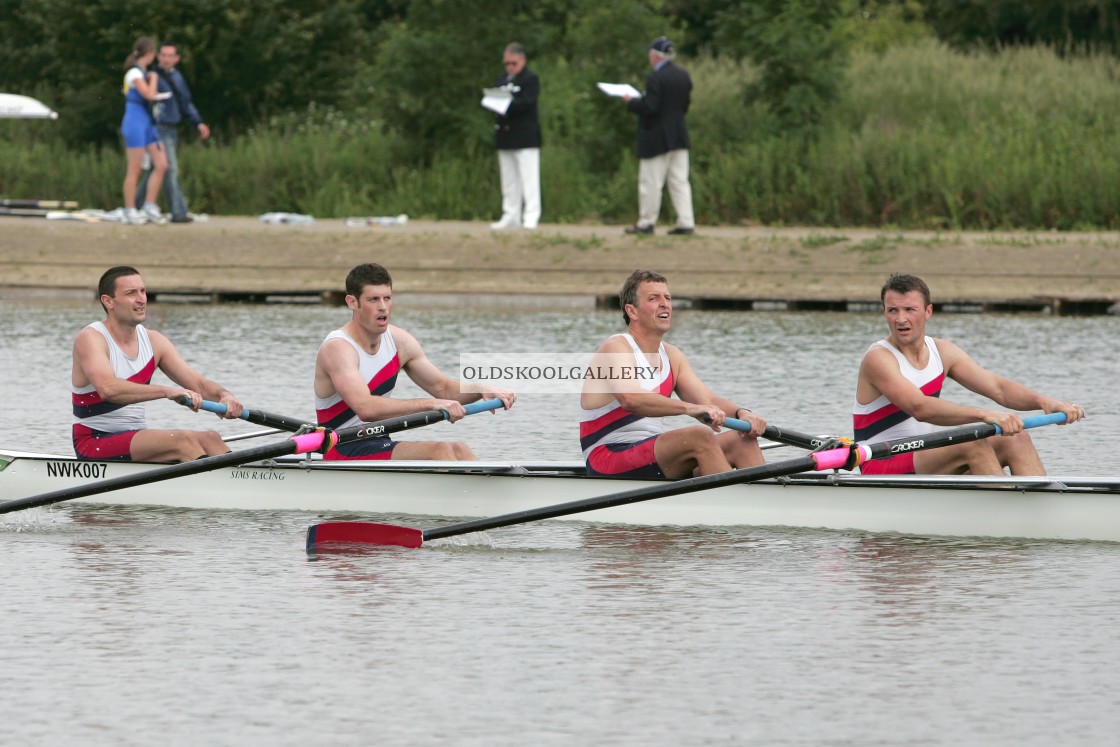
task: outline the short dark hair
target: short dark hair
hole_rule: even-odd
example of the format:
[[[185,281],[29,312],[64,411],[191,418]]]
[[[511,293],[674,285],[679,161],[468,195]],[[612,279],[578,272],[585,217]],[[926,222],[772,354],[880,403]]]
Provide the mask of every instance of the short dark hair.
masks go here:
[[[624,323],[628,326],[630,322],[629,317],[625,310],[626,305],[637,305],[637,294],[640,283],[645,282],[652,282],[667,283],[667,279],[662,275],[653,271],[637,269],[626,280],[619,294],[620,306],[623,313]]]
[[[363,288],[368,285],[386,285],[392,288],[392,280],[388,271],[381,264],[368,263],[355,266],[348,274],[346,280],[346,294],[360,299]]]
[[[526,57],[525,49],[523,45],[517,42],[510,42],[505,48],[503,53],[521,57]]]
[[[921,278],[909,274],[893,273],[882,287],[881,292],[881,302],[885,300],[885,294],[889,291],[904,294],[915,291],[921,292],[924,298],[925,306],[932,304],[929,286]]]
[[[140,275],[139,271],[133,267],[129,266],[116,266],[105,271],[99,280],[97,290],[99,303],[101,297],[105,295],[114,296],[116,287],[116,283],[119,278],[134,275]],[[103,308],[107,313],[107,307],[101,302]]]

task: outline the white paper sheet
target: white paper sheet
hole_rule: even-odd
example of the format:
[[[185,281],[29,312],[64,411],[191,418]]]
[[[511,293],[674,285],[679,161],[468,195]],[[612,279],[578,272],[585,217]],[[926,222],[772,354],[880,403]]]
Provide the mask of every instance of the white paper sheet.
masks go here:
[[[599,82],[597,85],[599,89],[609,96],[618,97],[622,97],[629,96],[633,98],[641,98],[642,94],[628,83],[618,84]]]
[[[506,114],[512,101],[512,94],[509,90],[502,88],[487,88],[483,90],[483,97],[480,103],[484,107],[501,115]]]

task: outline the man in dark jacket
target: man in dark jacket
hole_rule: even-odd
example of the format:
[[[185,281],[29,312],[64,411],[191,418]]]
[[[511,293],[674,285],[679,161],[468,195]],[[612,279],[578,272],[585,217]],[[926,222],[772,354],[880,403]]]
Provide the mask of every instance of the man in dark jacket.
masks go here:
[[[495,139],[499,160],[502,196],[502,218],[491,225],[492,230],[501,230],[519,227],[536,229],[541,213],[539,173],[541,138],[537,107],[540,85],[539,77],[528,68],[524,47],[515,42],[506,46],[503,56],[505,72],[498,78],[497,85],[513,95],[506,113],[497,115],[495,127]]]
[[[667,37],[659,37],[652,42],[649,51],[649,61],[653,69],[646,79],[646,94],[640,98],[624,97],[628,110],[639,115],[637,154],[640,161],[639,174],[639,216],[635,225],[626,229],[627,234],[652,234],[660,211],[663,189],[667,181],[671,201],[677,217],[676,227],[667,232],[672,235],[688,235],[694,233],[694,219],[689,172],[689,153],[690,143],[685,117],[689,108],[692,83],[688,72],[674,64],[675,51],[672,42]]]
[[[154,112],[154,118],[167,155],[168,167],[163,183],[163,191],[168,203],[172,223],[188,223],[192,221],[178,178],[177,150],[179,125],[184,118],[196,127],[202,140],[206,140],[210,134],[209,128],[203,121],[193,102],[190,90],[185,80],[176,67],[181,59],[176,44],[162,44],[157,55],[158,92],[169,93],[170,97],[157,103]],[[148,172],[145,172],[138,185],[138,194],[143,194],[147,184]]]

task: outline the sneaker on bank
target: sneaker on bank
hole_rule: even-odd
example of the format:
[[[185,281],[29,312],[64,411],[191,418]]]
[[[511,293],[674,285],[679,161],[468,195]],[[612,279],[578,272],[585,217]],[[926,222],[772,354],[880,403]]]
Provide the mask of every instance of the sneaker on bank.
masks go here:
[[[164,224],[166,221],[157,205],[153,203],[148,203],[143,206],[142,211],[149,222],[157,224]]]
[[[124,213],[123,222],[127,224],[136,225],[141,225],[149,222],[147,215],[143,212],[134,207],[125,209]]]
[[[497,222],[490,224],[490,230],[506,230],[518,228],[520,227],[520,223],[516,218],[504,217]]]
[[[187,215],[177,216],[172,216],[170,219],[170,223],[191,223],[195,220],[188,213]]]

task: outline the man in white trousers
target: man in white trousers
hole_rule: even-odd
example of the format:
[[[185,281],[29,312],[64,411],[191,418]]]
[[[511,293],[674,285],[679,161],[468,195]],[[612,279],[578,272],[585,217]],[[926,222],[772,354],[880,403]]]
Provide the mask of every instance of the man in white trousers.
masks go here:
[[[671,201],[677,218],[676,226],[667,232],[671,235],[690,235],[694,233],[695,225],[689,176],[689,155],[690,143],[685,117],[689,107],[692,84],[688,71],[674,64],[675,52],[672,42],[667,37],[659,37],[652,42],[648,53],[650,65],[653,69],[647,77],[645,95],[639,98],[623,97],[629,111],[639,116],[637,155],[639,159],[639,217],[634,225],[625,229],[626,234],[652,234],[660,212],[663,189],[667,182]]]
[[[528,68],[525,51],[521,44],[514,42],[505,47],[503,57],[504,73],[498,78],[497,85],[513,95],[507,112],[497,115],[495,127],[495,141],[498,152],[502,194],[502,218],[491,225],[492,230],[503,230],[516,228],[535,229],[540,221],[541,209],[539,172],[541,139],[537,105],[540,89],[539,77]]]

